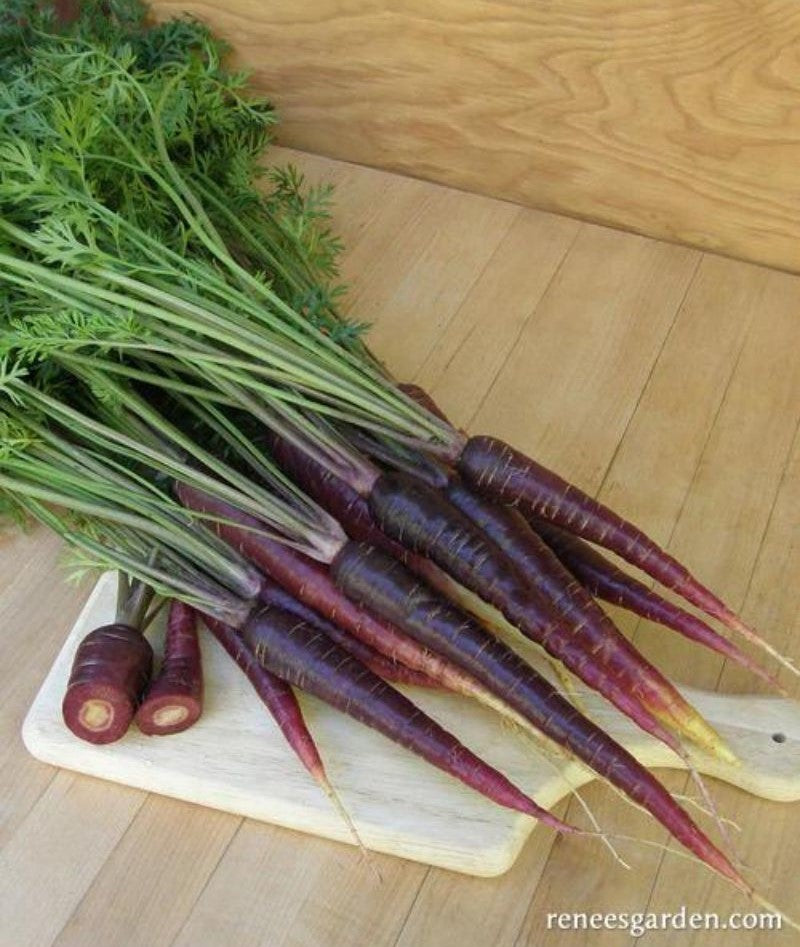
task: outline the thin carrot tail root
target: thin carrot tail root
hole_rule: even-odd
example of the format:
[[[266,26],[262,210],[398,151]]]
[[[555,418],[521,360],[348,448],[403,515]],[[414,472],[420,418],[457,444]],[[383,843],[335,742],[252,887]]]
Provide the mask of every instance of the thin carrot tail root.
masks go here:
[[[600,824],[586,801],[577,789],[571,787],[571,793],[583,810],[595,830],[596,835],[611,854],[614,861],[626,870],[631,870],[631,865],[623,858],[618,850],[611,841],[610,837]]]
[[[727,610],[722,614],[715,616],[729,629],[738,633],[750,643],[766,652],[775,660],[794,674],[800,676],[800,668],[789,658],[783,655],[752,628],[734,613]]]
[[[683,582],[672,587],[675,592],[722,623],[727,628],[741,635],[745,640],[767,653],[775,660],[794,674],[800,676],[800,668],[790,659],[782,654],[720,599],[689,575]]]
[[[788,697],[789,693],[782,685],[776,675],[768,670],[752,657],[727,638],[715,632],[716,642],[710,646],[721,655],[753,674],[768,685],[782,696]],[[751,638],[747,639],[786,666],[794,667],[790,661],[779,654],[758,636],[758,642]],[[756,634],[748,626],[744,625],[751,635]],[[798,673],[796,667],[793,673]]]
[[[504,714],[501,719],[503,727],[507,727],[533,745],[537,753],[549,768],[569,787],[570,791],[586,815],[594,829],[594,833],[609,850],[614,860],[627,870],[631,868],[611,842],[607,834],[603,829],[589,805],[565,773],[563,767],[564,761],[575,760],[573,756],[525,723],[519,723],[510,716]]]
[[[707,857],[700,858],[696,853],[673,847],[672,840],[661,842],[613,832],[612,838],[617,841],[626,841],[659,850],[700,865],[724,877],[748,898],[752,898],[755,894],[753,887],[747,883],[738,871],[729,863],[721,852],[717,852],[718,859]],[[780,913],[776,908],[776,913]]]
[[[591,836],[595,834],[579,828],[571,824],[564,821],[547,810],[537,805],[533,800],[537,810],[530,809],[524,814],[528,814],[542,824],[547,826],[562,834],[569,835]],[[518,811],[524,812],[523,808],[518,808]]]
[[[679,702],[673,703],[670,709],[674,714],[676,705],[682,712],[684,726],[680,728],[684,733],[688,728],[692,735],[697,734],[693,740],[705,748],[709,748],[709,735],[715,738],[712,744],[714,757],[738,766],[739,761],[714,730],[695,709],[678,695]],[[683,762],[709,810],[724,843],[733,854],[737,865],[739,861],[734,844],[724,825],[716,804],[684,744],[679,736],[669,740],[668,744]],[[654,715],[658,718],[658,714],[653,710]]]
[[[691,778],[699,792],[708,810],[708,814],[717,827],[720,837],[731,856],[733,862],[740,870],[744,864],[736,847],[735,842],[730,833],[726,821],[720,813],[716,803],[700,773],[694,765],[688,753],[684,759]]]
[[[530,524],[552,549],[565,567],[576,577],[594,598],[607,601],[680,634],[687,639],[726,657],[755,675],[783,695],[787,696],[776,676],[768,671],[733,642],[712,628],[707,622],[664,598],[653,589],[628,574],[579,537],[564,531],[541,519],[533,519]]]
[[[780,682],[777,676],[763,667],[748,655],[737,649],[738,655],[732,659],[740,666],[754,675],[765,683],[780,696],[787,698],[791,696],[789,692]]]
[[[681,793],[673,793],[673,798],[688,807],[691,807],[708,817],[713,817],[713,812],[703,804],[694,796]],[[741,826],[734,820],[720,814],[720,821],[728,827],[739,833],[742,831]],[[747,864],[743,859],[740,866],[747,868]]]
[[[369,850],[363,841],[351,815],[343,803],[340,796],[333,786],[325,772],[313,774],[347,828],[364,861],[368,864],[380,883],[383,883],[383,879],[373,859]]]
[[[608,834],[603,829],[593,812],[591,808],[577,788],[567,776],[562,768],[548,755],[546,747],[537,745],[537,749],[545,762],[562,781],[566,783],[570,790],[570,794],[574,797],[586,815],[594,829],[597,836],[609,851],[616,862],[627,871],[632,867],[626,862],[610,840]],[[536,743],[536,737],[529,729],[525,734],[531,742]]]
[[[793,929],[800,932],[800,922],[797,921],[766,899],[756,891],[751,891],[749,896],[755,903],[769,912],[781,918],[781,921],[786,923]]]

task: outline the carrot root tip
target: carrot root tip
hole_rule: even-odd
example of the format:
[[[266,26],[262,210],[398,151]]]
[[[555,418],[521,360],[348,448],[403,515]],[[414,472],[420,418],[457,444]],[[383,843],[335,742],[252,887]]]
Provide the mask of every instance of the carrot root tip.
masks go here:
[[[787,924],[796,931],[800,931],[800,923],[784,912],[772,903],[756,892],[751,889],[748,896],[758,905],[767,911],[780,917],[782,921]]]

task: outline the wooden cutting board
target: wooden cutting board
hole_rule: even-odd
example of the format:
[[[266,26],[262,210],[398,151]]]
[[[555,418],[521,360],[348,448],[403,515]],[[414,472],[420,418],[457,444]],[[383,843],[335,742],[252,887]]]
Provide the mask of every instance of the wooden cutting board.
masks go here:
[[[340,841],[352,841],[328,800],[299,765],[241,672],[207,633],[202,636],[207,706],[201,721],[188,731],[168,738],[146,738],[134,728],[116,744],[97,748],[74,737],[62,723],[60,707],[75,648],[87,631],[113,620],[117,579],[110,573],[100,579],[23,722],[23,738],[29,751],[45,763]],[[535,823],[531,819],[497,807],[384,738],[310,698],[302,698],[308,722],[318,742],[332,780],[370,849],[474,875],[493,876],[509,870]],[[701,770],[774,801],[800,800],[800,704],[780,698],[720,695],[686,689],[685,693],[719,729],[742,761],[737,768],[709,761]],[[534,749],[528,737],[510,730],[496,716],[460,698],[413,689],[413,699],[548,808],[592,776],[575,764],[560,770]],[[601,699],[586,694],[587,707],[595,718],[647,766],[681,766],[671,751],[642,734]],[[158,626],[150,635],[157,649],[164,630]]]

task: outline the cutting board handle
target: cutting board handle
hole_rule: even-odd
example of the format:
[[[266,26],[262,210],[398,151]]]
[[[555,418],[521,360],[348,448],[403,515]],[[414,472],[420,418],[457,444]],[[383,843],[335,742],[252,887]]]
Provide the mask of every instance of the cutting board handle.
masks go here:
[[[703,774],[713,776],[761,797],[778,801],[800,801],[800,702],[783,698],[748,695],[725,695],[682,687],[682,693],[718,730],[739,759],[739,765],[726,764],[698,753],[696,757],[697,768]],[[585,695],[584,699],[591,716],[648,768],[664,767],[686,769],[685,764],[665,746],[637,729],[603,701],[593,695]],[[577,764],[567,764],[563,770],[563,780],[556,776],[537,793],[537,801],[550,807],[577,786],[587,782],[592,776]]]

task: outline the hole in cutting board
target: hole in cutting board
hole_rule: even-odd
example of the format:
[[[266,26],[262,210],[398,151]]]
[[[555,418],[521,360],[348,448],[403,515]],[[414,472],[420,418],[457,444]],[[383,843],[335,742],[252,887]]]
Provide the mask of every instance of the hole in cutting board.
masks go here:
[[[772,735],[772,740],[776,743],[781,744],[786,742],[787,738],[785,734],[781,732],[777,732]]]

